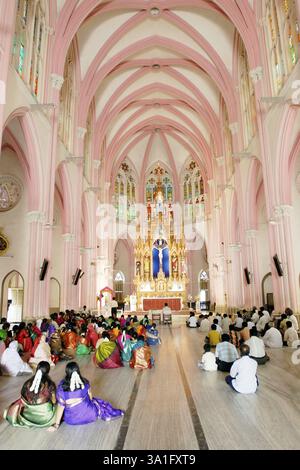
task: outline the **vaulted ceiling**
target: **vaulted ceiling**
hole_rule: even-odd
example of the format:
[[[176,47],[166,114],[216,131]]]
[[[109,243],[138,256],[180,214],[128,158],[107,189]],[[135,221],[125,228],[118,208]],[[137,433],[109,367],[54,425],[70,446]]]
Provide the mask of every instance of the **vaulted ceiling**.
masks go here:
[[[242,24],[243,12],[237,7],[240,2],[249,9],[244,16],[254,13],[251,8],[252,2],[229,0],[160,0],[155,1],[139,0],[126,0],[98,1],[88,0],[74,1],[72,10],[78,15],[76,38],[80,62],[81,84],[80,90],[82,126],[84,127],[90,104],[94,102],[96,123],[96,147],[104,158],[105,177],[107,181],[114,178],[123,159],[127,158],[135,168],[142,181],[146,172],[156,160],[166,164],[178,182],[185,163],[190,156],[200,164],[205,180],[213,177],[214,156],[222,155],[222,127],[220,123],[220,101],[223,96],[232,123],[235,119],[235,92],[232,75],[234,46],[236,35],[236,25],[239,20]],[[63,0],[57,1],[61,13],[66,6]],[[64,35],[72,27],[66,23]],[[229,9],[235,17],[233,22],[229,17]]]

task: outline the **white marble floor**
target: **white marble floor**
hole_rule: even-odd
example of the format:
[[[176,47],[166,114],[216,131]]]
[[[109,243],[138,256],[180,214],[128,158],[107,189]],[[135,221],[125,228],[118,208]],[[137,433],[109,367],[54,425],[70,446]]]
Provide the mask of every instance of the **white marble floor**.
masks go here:
[[[300,365],[293,365],[291,361],[292,349],[269,350],[271,360],[265,366],[259,366],[259,391],[254,395],[245,396],[234,393],[224,382],[225,373],[209,373],[198,370],[197,362],[202,353],[204,336],[196,329],[188,329],[177,320],[172,327],[160,326],[162,345],[153,348],[156,364],[152,370],[138,372],[126,367],[114,370],[102,370],[95,367],[89,358],[78,359],[83,375],[91,381],[93,394],[111,402],[113,406],[127,410],[125,418],[109,423],[99,421],[88,425],[72,427],[63,423],[57,432],[51,434],[45,430],[12,428],[4,419],[0,420],[0,449],[134,449],[156,450],[237,449],[300,449]],[[0,414],[18,396],[24,377],[10,378],[0,376]],[[65,363],[58,364],[50,375],[57,382],[62,378]]]

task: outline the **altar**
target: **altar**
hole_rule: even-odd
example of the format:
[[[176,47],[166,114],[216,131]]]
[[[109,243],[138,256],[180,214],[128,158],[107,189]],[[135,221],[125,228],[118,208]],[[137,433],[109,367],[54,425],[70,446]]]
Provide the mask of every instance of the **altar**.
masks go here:
[[[143,298],[143,309],[144,311],[155,310],[162,310],[166,303],[167,303],[171,310],[175,311],[179,311],[182,310],[182,299],[180,298],[159,298],[155,297],[157,298]]]
[[[168,303],[171,309],[178,311],[182,309],[186,301],[188,279],[187,274],[186,251],[182,214],[174,214],[172,185],[170,183],[168,172],[159,165],[150,173],[150,183],[146,187],[146,195],[147,211],[144,215],[145,219],[140,220],[136,227],[135,256],[135,275],[134,279],[136,302],[138,311],[158,310],[163,308],[164,304]]]

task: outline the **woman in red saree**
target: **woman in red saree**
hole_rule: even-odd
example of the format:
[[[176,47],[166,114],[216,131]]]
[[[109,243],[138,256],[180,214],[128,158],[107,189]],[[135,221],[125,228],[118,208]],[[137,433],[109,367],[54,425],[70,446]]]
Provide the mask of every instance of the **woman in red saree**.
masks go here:
[[[130,361],[130,366],[131,368],[142,369],[150,369],[152,368],[154,364],[154,360],[151,354],[151,350],[150,347],[145,344],[144,338],[143,336],[139,336],[137,342],[133,345],[132,352],[132,358]]]
[[[27,328],[26,327],[24,322],[21,322],[16,336],[16,339],[18,342],[22,347],[24,353],[31,353],[31,350],[33,346],[33,343]]]
[[[90,323],[87,328],[87,336],[86,336],[90,343],[93,348],[96,349],[96,345],[99,338],[99,337],[96,331],[95,330],[94,325],[91,323]]]
[[[74,330],[75,329],[71,326],[70,326],[67,332],[64,334],[63,339],[63,345],[64,347],[63,351],[66,355],[71,357],[75,357],[76,353],[76,350],[78,342],[78,337]]]

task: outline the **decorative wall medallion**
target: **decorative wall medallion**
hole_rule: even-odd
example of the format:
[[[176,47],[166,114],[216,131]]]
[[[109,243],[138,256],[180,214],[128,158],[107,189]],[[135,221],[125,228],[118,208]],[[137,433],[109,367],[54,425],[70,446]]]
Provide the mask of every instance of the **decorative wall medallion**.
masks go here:
[[[4,175],[0,177],[0,212],[2,212],[10,210],[17,205],[21,197],[22,191],[22,185],[19,179],[14,176],[10,175]]]
[[[0,256],[4,255],[8,249],[9,248],[9,244],[8,239],[0,232]]]

